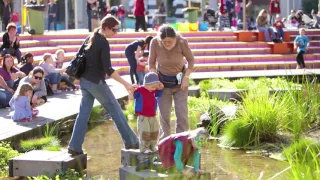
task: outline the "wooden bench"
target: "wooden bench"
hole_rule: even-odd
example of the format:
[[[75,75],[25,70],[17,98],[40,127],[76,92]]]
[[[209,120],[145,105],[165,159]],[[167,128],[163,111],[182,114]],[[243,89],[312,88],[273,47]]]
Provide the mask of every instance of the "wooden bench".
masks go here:
[[[252,42],[253,40],[253,32],[251,31],[235,31],[234,33],[237,38],[237,41],[246,42]]]
[[[256,31],[254,32],[254,36],[255,36],[257,41],[266,41],[265,37],[264,32],[260,31]],[[284,31],[284,36],[283,41],[290,41],[291,39],[290,32],[288,31]],[[275,32],[276,36],[278,36],[276,30]],[[271,34],[269,32],[269,34],[271,38]]]
[[[289,50],[288,45],[286,42],[280,43],[276,43],[270,42],[269,41],[268,46],[270,49],[271,54],[288,54]]]
[[[297,53],[297,49],[294,48],[294,42],[289,42],[288,41],[287,46],[290,51],[290,53],[296,54]]]

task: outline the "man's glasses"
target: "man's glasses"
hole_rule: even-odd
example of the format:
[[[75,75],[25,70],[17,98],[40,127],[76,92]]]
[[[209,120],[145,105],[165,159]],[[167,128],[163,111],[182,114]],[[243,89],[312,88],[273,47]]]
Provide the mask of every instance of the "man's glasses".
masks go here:
[[[42,80],[43,78],[44,77],[34,76],[35,80],[36,79]]]
[[[118,32],[118,29],[116,28],[111,28],[111,29],[114,33]]]

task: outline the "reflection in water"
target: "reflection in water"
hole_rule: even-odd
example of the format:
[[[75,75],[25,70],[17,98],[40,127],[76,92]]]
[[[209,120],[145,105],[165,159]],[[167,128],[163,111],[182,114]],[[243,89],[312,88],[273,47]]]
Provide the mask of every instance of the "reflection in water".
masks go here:
[[[264,174],[262,179],[268,179],[288,166],[285,163],[259,156],[244,153],[243,151],[233,151],[219,148],[216,142],[212,142],[201,154],[201,168],[208,172],[211,172],[212,179],[230,180],[237,179],[258,179],[260,174]],[[119,169],[121,166],[121,149],[123,146],[120,136],[112,121],[107,121],[89,129],[86,135],[85,141],[83,146],[89,157],[87,173],[89,177],[101,175],[106,179],[112,179],[119,178]],[[276,179],[289,179],[286,173],[282,176],[280,176]],[[136,131],[136,124],[131,122],[130,126]]]

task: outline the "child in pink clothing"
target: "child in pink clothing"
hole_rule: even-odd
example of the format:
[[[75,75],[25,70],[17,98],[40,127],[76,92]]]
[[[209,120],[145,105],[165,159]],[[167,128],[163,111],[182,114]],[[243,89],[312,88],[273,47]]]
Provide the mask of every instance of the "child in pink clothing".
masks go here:
[[[236,28],[237,27],[237,23],[236,16],[234,16],[232,17],[231,26]]]

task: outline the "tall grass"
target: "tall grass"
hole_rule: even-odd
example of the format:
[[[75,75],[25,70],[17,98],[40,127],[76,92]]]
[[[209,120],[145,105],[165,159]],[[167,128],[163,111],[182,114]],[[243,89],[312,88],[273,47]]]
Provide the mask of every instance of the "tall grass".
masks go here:
[[[267,89],[259,88],[261,89],[253,89],[243,95],[243,101],[239,108],[237,116],[235,121],[230,123],[224,128],[223,139],[222,144],[230,146],[237,146],[242,145],[244,146],[259,145],[261,141],[268,140],[275,138],[277,134],[281,127],[280,121],[283,113],[286,113],[280,109],[285,105],[281,98],[277,98],[275,94],[270,96]],[[242,133],[245,133],[238,137],[236,137]]]
[[[320,144],[313,142],[309,140],[301,140],[298,142],[296,142],[289,147],[285,148],[283,152],[284,155],[287,159],[290,165],[291,169],[291,171],[289,171],[290,179],[297,180],[305,179],[306,180],[313,180],[320,179]]]
[[[61,147],[60,144],[60,140],[56,137],[52,136],[48,136],[50,137],[36,138],[37,139],[23,140],[21,141],[20,146],[24,152],[27,152],[33,150],[40,150],[44,149],[45,150],[56,151],[60,151]]]

